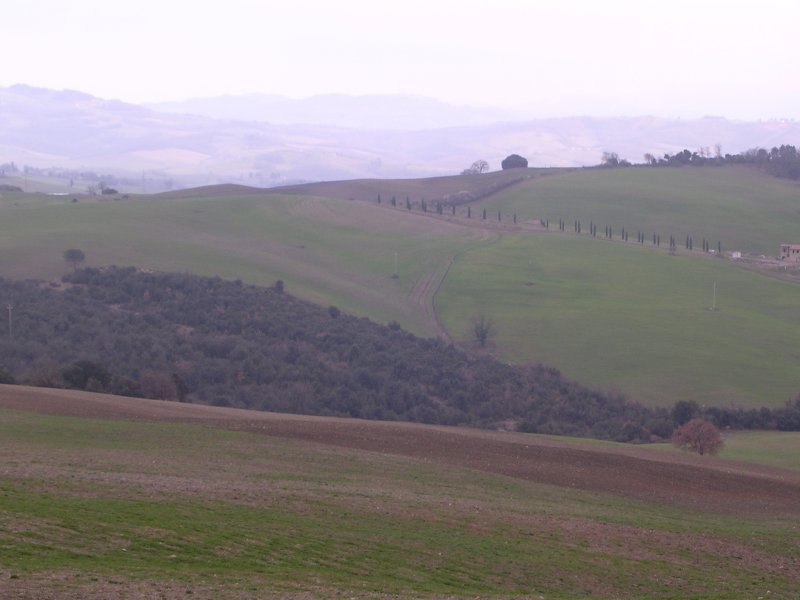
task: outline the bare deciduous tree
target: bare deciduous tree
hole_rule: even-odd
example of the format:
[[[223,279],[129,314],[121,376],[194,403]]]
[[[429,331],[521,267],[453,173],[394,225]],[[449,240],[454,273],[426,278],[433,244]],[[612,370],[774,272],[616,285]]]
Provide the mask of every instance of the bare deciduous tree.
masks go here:
[[[696,452],[701,455],[708,454],[716,454],[722,447],[724,443],[718,429],[714,424],[699,418],[694,418],[675,430],[672,437],[672,443],[677,447],[690,450]]]
[[[481,159],[473,162],[471,166],[463,171],[462,170],[462,174],[466,175],[473,174],[481,174],[489,170],[489,165],[487,161]]]
[[[482,314],[473,321],[473,332],[477,341],[481,348],[485,347],[489,339],[494,333],[494,327],[491,319]]]

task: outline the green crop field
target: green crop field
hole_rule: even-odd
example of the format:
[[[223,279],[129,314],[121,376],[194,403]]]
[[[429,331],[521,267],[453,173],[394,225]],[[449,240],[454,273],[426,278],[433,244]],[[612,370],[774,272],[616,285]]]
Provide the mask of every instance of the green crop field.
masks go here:
[[[618,243],[554,234],[505,236],[501,241],[459,255],[437,297],[437,308],[445,326],[464,342],[470,342],[472,320],[481,313],[491,317],[496,327],[496,352],[511,361],[538,361],[557,366],[569,376],[587,384],[618,392],[649,404],[670,405],[678,400],[694,400],[704,405],[779,406],[800,392],[800,350],[795,341],[800,338],[800,289],[798,285],[734,267],[727,261],[706,256],[671,255],[631,243]],[[711,311],[714,281],[717,285],[717,311]]]
[[[727,430],[722,433],[724,445],[717,455],[722,458],[746,462],[783,469],[800,470],[800,432],[768,431],[747,431]],[[686,452],[675,447],[668,443],[650,444],[646,447],[654,451],[666,451],[675,453]],[[585,440],[586,443],[603,444],[595,440]]]
[[[502,191],[480,203],[490,211],[501,210],[504,214],[517,213],[520,219],[549,219],[553,230],[559,219],[565,220],[570,230],[575,220],[580,220],[585,234],[591,220],[598,225],[598,233],[602,234],[607,224],[618,235],[623,227],[635,236],[637,231],[644,231],[650,240],[654,232],[661,235],[663,244],[673,234],[683,246],[687,235],[692,235],[695,247],[699,248],[703,238],[710,240],[714,248],[720,240],[724,250],[738,250],[754,254],[777,255],[780,242],[800,242],[800,183],[776,178],[750,167],[726,166],[716,167],[598,169],[575,170],[547,177],[534,178]]]
[[[123,421],[45,415],[0,409],[0,450],[4,458],[0,482],[0,582],[10,597],[102,598],[177,597],[338,597],[342,595],[383,598],[385,594],[420,597],[687,598],[728,599],[763,596],[787,599],[798,587],[797,515],[731,514],[703,508],[683,508],[514,478],[440,463],[435,457],[424,460],[189,424]]]
[[[759,463],[783,468],[800,470],[800,433],[794,432],[739,431],[725,434],[725,445],[720,453],[722,457]]]

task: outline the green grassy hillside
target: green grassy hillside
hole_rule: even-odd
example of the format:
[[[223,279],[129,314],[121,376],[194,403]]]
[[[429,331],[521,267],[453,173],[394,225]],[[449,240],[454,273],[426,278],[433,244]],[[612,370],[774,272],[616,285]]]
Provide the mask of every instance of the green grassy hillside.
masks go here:
[[[0,579],[8,597],[65,598],[217,597],[415,597],[680,598],[790,597],[800,583],[797,510],[786,503],[799,482],[790,472],[757,473],[718,459],[697,460],[644,448],[575,444],[543,438],[381,424],[226,412],[214,409],[71,393],[29,390],[22,399],[34,408],[0,411],[0,446],[5,462],[0,479]],[[632,488],[626,478],[679,472],[676,465],[721,484],[711,492],[691,483],[656,502],[618,491]],[[502,472],[540,463],[539,453],[556,461],[555,481]],[[613,493],[585,489],[593,475],[574,461],[591,460],[594,470],[621,486]],[[365,451],[349,444],[351,440],[386,438],[383,452]],[[751,493],[784,509],[768,511],[747,497]],[[24,391],[0,387],[0,405]],[[479,469],[461,465],[459,457],[481,456]],[[28,410],[77,412],[81,417],[37,414]],[[461,450],[455,458],[440,450],[453,441]],[[645,470],[614,469],[617,462]],[[485,454],[484,449],[504,449],[504,455]]]
[[[507,236],[499,242],[459,255],[437,297],[437,308],[445,326],[464,342],[471,341],[471,319],[483,312],[496,324],[496,352],[514,361],[539,361],[558,366],[569,376],[590,385],[618,391],[649,404],[670,405],[678,400],[691,399],[706,405],[779,406],[800,392],[800,346],[799,286],[734,267],[727,260],[698,256],[671,256],[645,247],[553,234]],[[713,282],[717,281],[717,306],[722,310],[711,312]]]
[[[631,232],[644,231],[650,239],[655,231],[665,241],[673,234],[682,244],[690,234],[698,248],[704,236],[715,246],[720,240],[724,250],[739,250],[756,254],[777,255],[780,242],[800,242],[800,183],[777,178],[751,167],[724,166],[718,167],[587,169],[564,172],[554,176],[530,179],[484,200],[480,205],[506,214],[515,212],[523,219],[549,219],[552,227],[563,218],[571,229],[574,220],[580,220],[586,232],[590,221],[597,223],[600,234],[607,224],[618,234],[623,226]]]
[[[341,200],[272,195],[216,196],[199,189],[196,196],[183,191],[178,198],[152,196],[113,201],[80,200],[77,204],[61,197],[39,196],[16,197],[14,202],[0,204],[0,277],[47,278],[60,276],[71,268],[62,259],[64,249],[78,247],[86,252],[88,266],[129,265],[167,271],[184,271],[268,285],[281,278],[292,293],[324,305],[333,304],[343,309],[386,322],[396,320],[414,332],[432,335],[435,331],[429,300],[453,255],[486,237],[485,232],[394,210]],[[397,278],[392,278],[397,255]]]
[[[184,271],[268,285],[281,278],[293,295],[385,322],[394,320],[415,333],[430,335],[442,332],[432,305],[435,294],[443,325],[458,339],[469,341],[469,321],[482,310],[497,323],[496,351],[512,361],[541,360],[590,385],[623,392],[651,404],[669,404],[684,397],[715,405],[777,406],[800,391],[795,346],[798,332],[796,286],[730,267],[723,261],[669,257],[652,249],[589,240],[587,236],[522,234],[524,219],[581,220],[586,231],[589,221],[631,231],[661,232],[663,246],[671,232],[681,246],[686,235],[723,242],[724,248],[775,254],[778,242],[795,240],[800,233],[800,186],[745,167],[526,170],[419,180],[328,182],[268,193],[236,185],[117,200],[7,194],[0,198],[0,277],[56,278],[71,268],[62,259],[63,250],[76,246],[87,252],[87,266],[121,264],[167,271]],[[434,199],[463,191],[479,196],[496,193],[472,206],[473,219],[466,219],[463,205],[453,220],[387,206],[391,196]],[[718,280],[721,312],[707,313],[713,280]],[[516,211],[521,229],[514,229],[507,216]],[[477,218],[483,206],[491,216],[487,222]],[[497,209],[506,217],[502,225],[493,218]]]

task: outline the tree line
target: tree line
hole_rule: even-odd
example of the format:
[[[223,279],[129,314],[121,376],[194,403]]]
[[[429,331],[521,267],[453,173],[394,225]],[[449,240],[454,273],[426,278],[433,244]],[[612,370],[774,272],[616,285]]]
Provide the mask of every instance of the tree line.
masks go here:
[[[664,242],[668,247],[671,253],[676,251],[679,245],[683,245],[686,250],[694,251],[695,237],[687,234],[684,241],[671,234],[665,237]],[[587,235],[595,238],[600,237],[604,239],[613,240],[615,235],[615,230],[613,226],[605,225],[603,230],[598,235],[598,224],[589,220]],[[660,248],[662,242],[660,234],[654,232],[651,238],[647,233],[636,230],[636,243],[643,245],[648,244]],[[710,239],[701,238],[699,247],[704,253],[721,254],[723,250],[722,242],[718,239],[715,246]],[[632,232],[623,226],[617,230],[618,240],[628,243]],[[584,231],[584,225],[582,221],[576,219],[569,224],[574,233],[581,235]],[[558,219],[556,225],[558,231],[565,232],[568,228],[568,222],[563,219]],[[540,226],[549,230],[550,226],[550,219],[539,219]],[[516,215],[514,215],[514,223],[516,223]]]
[[[674,154],[665,153],[661,158],[649,153],[644,154],[644,163],[640,165],[658,167],[721,165],[730,164],[747,164],[754,165],[777,177],[800,180],[800,154],[795,146],[791,145],[774,146],[770,149],[760,148],[753,148],[737,154],[722,154],[721,146],[716,144],[713,151],[708,147],[703,147],[694,152],[686,149]],[[627,160],[619,157],[616,152],[604,152],[599,166],[608,168],[636,166]]]

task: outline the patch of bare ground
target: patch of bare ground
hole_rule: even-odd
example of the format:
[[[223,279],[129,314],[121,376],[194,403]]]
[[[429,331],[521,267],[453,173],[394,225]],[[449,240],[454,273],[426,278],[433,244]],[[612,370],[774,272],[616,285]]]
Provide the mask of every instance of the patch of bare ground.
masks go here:
[[[645,448],[628,446],[586,445],[530,435],[410,424],[299,416],[129,398],[79,392],[0,385],[0,408],[101,419],[120,419],[190,423],[281,437],[317,444],[407,457],[440,465],[453,465],[538,483],[610,494],[632,499],[710,512],[748,516],[800,516],[800,472],[719,459],[674,453],[655,453]]]

